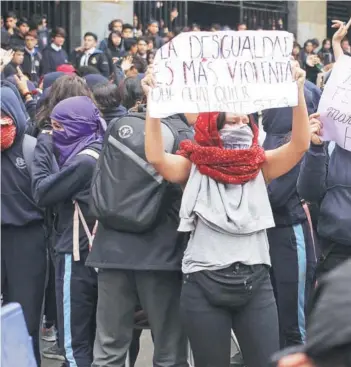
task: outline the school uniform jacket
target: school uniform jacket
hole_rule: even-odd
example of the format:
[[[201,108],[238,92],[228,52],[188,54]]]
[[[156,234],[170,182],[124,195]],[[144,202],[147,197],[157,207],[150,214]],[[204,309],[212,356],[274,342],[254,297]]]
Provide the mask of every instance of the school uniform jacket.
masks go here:
[[[89,57],[88,61],[86,65],[95,67],[95,68],[99,70],[101,74],[107,78],[109,78],[110,74],[110,70],[109,63],[107,57],[104,52],[98,49],[95,49],[94,51]],[[71,56],[71,61],[77,70],[80,66],[81,68],[81,60],[84,56],[85,58],[85,53],[80,51],[73,51],[72,55]]]
[[[91,232],[95,224],[95,218],[90,215],[88,204],[91,182],[96,163],[96,159],[89,155],[84,154],[75,156],[67,162],[57,171],[53,162],[52,156],[54,151],[52,136],[48,134],[40,134],[37,141],[37,145],[35,150],[32,171],[32,188],[33,196],[37,203],[42,207],[54,207],[55,216],[53,233],[55,246],[55,250],[59,253],[73,253],[73,233],[74,199],[78,202],[88,226]],[[80,251],[88,251],[89,242],[81,222],[79,224],[79,243]],[[88,147],[100,153],[101,150],[101,144],[95,143]]]

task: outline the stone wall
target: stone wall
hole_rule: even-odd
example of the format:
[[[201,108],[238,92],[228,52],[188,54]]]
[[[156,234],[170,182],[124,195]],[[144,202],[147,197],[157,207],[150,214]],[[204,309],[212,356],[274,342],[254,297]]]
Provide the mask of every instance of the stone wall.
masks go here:
[[[124,0],[116,1],[105,1],[101,0],[99,1],[81,1],[81,38],[87,31],[91,31],[97,34],[100,42],[103,38],[107,37],[109,33],[107,28],[110,21],[114,19],[121,19],[127,23],[132,23],[133,17],[133,1]]]

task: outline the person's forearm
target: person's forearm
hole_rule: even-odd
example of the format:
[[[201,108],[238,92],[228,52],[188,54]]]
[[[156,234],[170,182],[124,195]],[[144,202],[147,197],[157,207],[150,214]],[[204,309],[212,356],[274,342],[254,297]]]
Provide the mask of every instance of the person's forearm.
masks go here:
[[[335,60],[336,62],[343,54],[343,52],[340,42],[337,41],[333,41],[332,44]]]
[[[157,164],[161,162],[165,156],[164,146],[163,141],[161,125],[161,120],[157,118],[151,118],[148,111],[147,113],[145,127],[145,151],[146,157],[149,163],[153,164]]]
[[[308,113],[305,100],[303,86],[299,87],[298,96],[298,105],[293,108],[293,115],[292,130],[291,139],[290,143],[294,145],[296,152],[303,152],[308,150],[310,143],[310,126]]]

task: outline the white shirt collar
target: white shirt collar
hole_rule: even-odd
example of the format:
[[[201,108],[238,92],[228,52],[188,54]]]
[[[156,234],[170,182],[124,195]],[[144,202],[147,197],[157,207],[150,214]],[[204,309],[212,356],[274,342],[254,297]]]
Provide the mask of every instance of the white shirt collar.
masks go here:
[[[60,46],[55,45],[57,44],[52,43],[51,42],[51,46],[55,51],[59,51],[63,48]]]
[[[91,55],[95,52],[96,48],[94,47],[90,49],[85,51],[86,56],[87,55]]]

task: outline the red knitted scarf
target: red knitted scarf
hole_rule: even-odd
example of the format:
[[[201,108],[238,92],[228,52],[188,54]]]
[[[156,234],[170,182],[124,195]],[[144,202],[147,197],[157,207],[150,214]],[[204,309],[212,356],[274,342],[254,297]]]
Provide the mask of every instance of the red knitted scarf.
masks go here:
[[[250,116],[250,122],[253,132],[253,140],[251,148],[247,149],[224,149],[217,127],[218,111],[211,113],[200,113],[195,126],[195,143],[189,140],[181,142],[180,149],[177,153],[187,158],[197,166],[199,172],[212,178],[218,182],[226,184],[243,184],[257,177],[262,165],[265,161],[265,153],[262,147],[258,146],[258,129]]]

